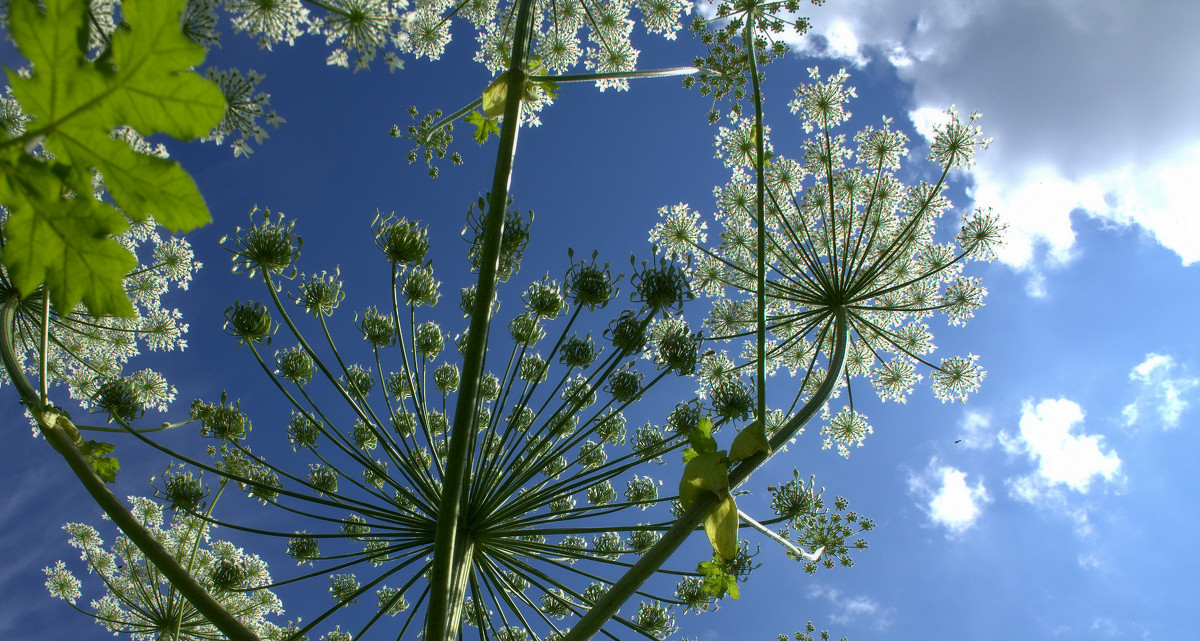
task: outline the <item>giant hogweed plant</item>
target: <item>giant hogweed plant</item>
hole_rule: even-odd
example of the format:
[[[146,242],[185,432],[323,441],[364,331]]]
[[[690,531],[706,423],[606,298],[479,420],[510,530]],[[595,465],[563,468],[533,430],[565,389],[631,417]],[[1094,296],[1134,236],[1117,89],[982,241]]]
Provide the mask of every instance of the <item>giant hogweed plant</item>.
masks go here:
[[[770,489],[775,516],[760,522],[736,508],[734,487],[820,415],[826,443],[845,453],[870,430],[848,391],[850,376],[868,376],[884,399],[903,400],[926,366],[941,398],[964,398],[983,378],[972,356],[931,361],[931,334],[923,320],[940,312],[959,325],[981,304],[982,288],[959,272],[964,261],[989,257],[1000,229],[987,213],[970,214],[951,243],[934,244],[946,177],[984,143],[976,126],[950,115],[931,147],[941,175],[935,184],[901,185],[894,175],[907,141],[887,126],[860,131],[854,153],[844,147],[845,103],[852,94],[842,73],[823,80],[813,71],[813,84],[800,88],[794,109],[814,136],[800,163],[769,152],[758,92],[754,91],[755,120],[735,116],[718,135],[718,154],[735,173],[717,192],[721,243],[709,244],[700,217],[685,206],[668,207],[650,236],[665,252],[661,258],[631,265],[629,308],[611,312],[599,340],[584,332],[615,298],[617,278],[594,257],[573,263],[560,281],[547,278],[505,295],[529,236],[529,220],[492,196],[468,217],[469,261],[476,272],[493,271],[461,292],[460,305],[471,324],[455,337],[421,315],[441,300],[440,284],[426,261],[429,242],[418,222],[389,218],[377,221],[373,235],[390,271],[390,301],[358,308],[354,322],[367,353],[340,344],[329,320],[347,304],[338,274],[297,272],[299,242],[293,223],[264,212],[227,240],[237,269],[263,280],[267,303],[237,303],[228,309],[226,330],[247,348],[290,407],[285,429],[298,463],[259,457],[247,447],[250,418],[237,403],[196,403],[192,414],[215,439],[216,464],[187,462],[232,476],[256,497],[297,517],[302,530],[252,528],[279,541],[304,570],[292,579],[325,585],[335,603],[301,630],[302,634],[336,616],[355,621],[353,638],[404,636],[418,626],[440,638],[585,638],[631,632],[662,639],[675,632],[678,611],[707,611],[721,595],[732,594],[756,563],[736,532],[741,521],[781,545],[808,570],[851,564],[856,535],[873,527],[838,497],[830,510],[812,480],[793,479]],[[698,374],[704,398],[678,404],[659,428],[649,422],[631,433],[627,416],[642,416],[654,385],[670,374]],[[481,348],[476,400],[461,412],[477,322],[518,291],[522,306],[498,319],[504,329]],[[767,373],[786,366],[797,378],[795,400],[787,410],[763,411],[765,393],[753,374],[760,362]],[[669,555],[701,526],[713,546],[713,557],[693,570],[668,568]],[[643,466],[675,454],[685,462],[679,482],[663,491]],[[695,331],[683,316],[694,288],[714,300],[705,333]],[[456,508],[445,589],[437,584],[448,504]],[[703,342],[749,340],[743,357],[708,351]],[[461,488],[451,495],[456,436],[464,441]],[[711,432],[743,423],[724,451]],[[489,221],[499,211],[503,225],[489,245]],[[829,404],[843,390],[848,403],[835,414]],[[757,292],[769,302],[758,315]],[[351,604],[365,612],[340,615]]]
[[[493,300],[521,300],[502,325],[506,338],[492,337],[477,404],[468,423],[468,468],[460,508],[464,550],[453,570],[461,593],[450,603],[455,619],[450,639],[464,621],[490,639],[561,633],[629,567],[629,559],[645,552],[668,524],[670,496],[644,466],[675,451],[700,421],[700,406],[683,404],[670,415],[666,429],[627,417],[664,378],[693,373],[701,356],[700,336],[681,318],[682,305],[692,298],[681,268],[668,260],[635,264],[628,277],[629,296],[619,297],[622,277],[594,256],[573,262],[560,279],[545,277]],[[192,413],[218,442],[216,466],[189,459],[189,463],[233,476],[259,498],[297,516],[303,531],[255,529],[280,541],[297,564],[318,566],[298,577],[327,584],[334,607],[309,621],[304,633],[356,601],[368,606],[353,635],[403,635],[421,625],[419,614],[430,610],[435,593],[431,585],[454,432],[452,408],[460,397],[470,328],[454,337],[430,317],[442,300],[441,284],[427,261],[427,231],[416,222],[392,218],[377,220],[374,235],[392,286],[382,304],[359,308],[354,320],[361,357],[351,360],[354,346],[339,345],[330,321],[345,308],[343,284],[336,274],[298,275],[293,264],[300,244],[292,223],[266,213],[228,239],[237,270],[262,278],[268,303],[237,303],[228,309],[226,330],[248,349],[290,406],[285,431],[298,461],[276,461],[257,456],[247,448],[249,419],[239,405],[196,402]],[[619,622],[654,639],[674,633],[673,605],[708,610],[710,598],[688,572],[676,572],[676,592],[646,600]],[[509,209],[497,264],[500,284],[516,275],[528,236],[530,217]],[[471,313],[480,297],[478,284],[460,291],[460,309]],[[482,239],[475,235],[468,261],[478,269],[484,257]],[[480,229],[482,211],[472,216],[467,235]],[[285,333],[290,346],[269,353],[265,345],[283,343]]]
[[[346,363],[331,338],[322,356],[293,322],[276,289],[293,268],[292,227],[267,217],[233,240],[240,266],[265,278],[274,311],[298,343],[272,359],[259,347],[275,330],[265,305],[231,306],[227,326],[255,355],[295,411],[287,429],[299,454],[317,459],[304,470],[259,458],[243,444],[250,423],[237,404],[196,402],[191,417],[219,441],[216,464],[190,462],[235,480],[264,503],[279,505],[311,520],[313,532],[275,532],[295,559],[324,566],[294,579],[325,579],[339,609],[374,591],[379,603],[359,634],[413,602],[400,634],[423,623],[426,638],[456,638],[465,620],[484,638],[614,636],[609,622],[660,638],[674,630],[671,606],[705,610],[713,597],[732,592],[754,563],[736,537],[739,519],[784,545],[809,568],[850,563],[847,540],[872,524],[847,511],[840,497],[828,512],[818,490],[795,479],[772,490],[777,517],[760,523],[736,509],[732,491],[817,415],[828,418],[827,443],[857,443],[869,428],[850,402],[834,415],[828,404],[852,376],[872,372],[874,384],[886,397],[899,398],[917,381],[916,366],[928,366],[939,394],[964,397],[983,377],[970,356],[934,364],[924,317],[943,310],[959,321],[981,302],[982,288],[957,274],[967,258],[986,257],[999,229],[984,213],[968,218],[956,246],[933,244],[945,178],[981,145],[976,127],[953,120],[940,132],[930,157],[944,168],[938,183],[905,188],[891,175],[905,142],[885,128],[852,167],[839,128],[845,115],[836,80],[814,84],[804,165],[773,159],[768,150],[760,87],[762,64],[781,51],[769,38],[789,23],[773,16],[799,8],[788,3],[736,3],[719,7],[717,30],[704,36],[711,52],[693,68],[639,72],[621,43],[629,34],[628,5],[519,2],[490,14],[485,4],[418,8],[434,27],[407,13],[400,27],[401,2],[346,0],[310,4],[330,13],[314,19],[300,2],[236,3],[239,29],[257,31],[267,46],[316,30],[368,61],[387,41],[429,57],[443,45],[450,15],[487,15],[480,57],[503,73],[477,100],[448,118],[425,118],[408,131],[428,161],[446,155],[450,128],[459,117],[476,126],[477,141],[500,135],[493,186],[475,221],[471,260],[479,280],[464,302],[470,324],[457,340],[462,369],[433,348],[445,338],[438,326],[415,322],[417,303],[437,289],[426,264],[392,258],[394,303],[361,311],[358,323],[373,352],[400,352],[399,366]],[[671,209],[654,234],[667,255],[630,273],[635,306],[613,319],[603,347],[569,331],[586,302],[584,272],[593,285],[612,277],[594,259],[574,264],[560,286],[543,279],[528,294],[553,292],[571,311],[543,366],[521,351],[520,342],[553,320],[530,309],[510,321],[513,357],[497,372],[486,361],[497,284],[511,274],[527,227],[510,211],[508,189],[520,124],[532,124],[559,84],[579,79],[620,88],[633,77],[694,73],[703,93],[733,99],[729,127],[720,134],[723,157],[736,170],[718,214],[722,243],[708,246],[700,221],[686,207]],[[649,384],[624,400],[619,385],[700,368],[704,400],[680,404],[667,420],[670,432],[644,427],[619,447],[619,415],[635,411]],[[644,586],[679,545],[702,525],[715,554],[658,599]],[[708,332],[717,339],[749,339],[750,347],[736,359],[707,352],[679,312],[692,287],[715,299]],[[325,274],[303,278],[293,293],[329,337],[325,318],[342,302],[338,278]],[[638,466],[676,450],[686,460],[677,496],[663,496]],[[765,382],[781,364],[803,375],[790,408],[767,412]],[[583,74],[558,74],[574,65],[554,62],[585,22],[596,43]],[[676,24],[680,5],[643,3],[649,29],[675,33],[651,17]],[[336,415],[306,391],[317,373],[346,406]],[[421,237],[414,222],[381,222],[376,238]],[[617,520],[620,512],[662,503],[641,526]],[[215,2],[191,2],[183,15],[186,34],[196,15],[214,16]],[[127,396],[112,419],[128,430],[139,405]],[[218,612],[212,622],[231,638],[254,638]],[[711,429],[747,423],[721,451]],[[648,600],[622,618],[617,610],[637,594]],[[231,105],[225,116],[242,107],[255,123],[254,99]],[[624,502],[612,495],[629,473]],[[373,574],[360,582],[353,570],[369,565]],[[742,117],[740,104],[749,97],[754,117]],[[202,599],[194,585],[180,591]]]
[[[6,381],[15,389],[36,429],[61,456],[92,497],[144,555],[210,621],[233,638],[254,638],[247,628],[206,590],[171,552],[106,486],[118,472],[112,444],[83,439],[79,423],[50,396],[61,383],[86,406],[129,419],[142,413],[146,404],[165,405],[175,393],[159,374],[147,370],[123,377],[123,367],[141,343],[151,349],[183,348],[178,314],[158,304],[172,282],[185,287],[196,264],[185,241],[162,239],[155,230],[155,222],[175,232],[192,229],[210,219],[205,203],[188,173],[141,137],[159,132],[185,139],[202,136],[219,123],[226,106],[218,87],[188,70],[203,59],[205,49],[183,37],[178,26],[184,2],[129,2],[124,10],[123,30],[100,42],[90,38],[93,13],[81,0],[26,1],[7,3],[6,27],[32,67],[8,72],[0,134],[0,237],[0,354]]]
[[[718,425],[730,423],[745,392],[713,393],[712,409],[695,401],[677,404],[661,426],[640,420],[656,387],[667,377],[694,374],[703,356],[701,337],[681,315],[692,295],[681,266],[669,260],[633,262],[621,297],[622,278],[594,256],[573,262],[560,279],[542,277],[523,289],[509,289],[529,237],[529,217],[509,209],[498,262],[499,299],[522,301],[502,318],[503,336],[489,340],[488,363],[470,425],[469,470],[461,508],[465,553],[454,568],[463,591],[452,601],[456,626],[473,626],[485,638],[558,638],[607,592],[636,559],[647,553],[691,500],[653,476],[664,458],[688,448],[710,453],[713,409]],[[376,220],[374,235],[390,284],[387,297],[354,313],[352,333],[337,330],[356,289],[333,273],[302,274],[296,266],[301,242],[294,223],[277,214],[254,211],[251,225],[227,238],[236,269],[262,280],[266,302],[236,302],[226,312],[226,331],[246,349],[283,398],[287,413],[275,412],[269,439],[286,439],[295,457],[260,457],[247,446],[264,432],[251,432],[250,409],[228,400],[193,403],[192,415],[213,440],[214,464],[180,455],[187,463],[234,479],[263,503],[281,509],[268,528],[215,520],[220,526],[272,537],[303,568],[279,584],[305,580],[329,591],[333,604],[296,633],[305,634],[330,620],[353,621],[353,638],[401,637],[420,626],[434,597],[431,581],[452,436],[450,408],[461,391],[464,335],[445,331],[436,319],[443,289],[429,262],[428,232],[416,222],[388,217]],[[661,567],[664,580],[638,591],[636,611],[615,615],[608,636],[627,630],[656,640],[676,632],[678,611],[710,611],[718,594],[733,593],[754,567],[752,553],[735,539],[700,572]],[[830,511],[810,483],[789,482],[781,491],[781,511],[802,540],[815,541],[848,564],[848,539],[871,524],[850,512],[842,499]],[[473,239],[467,262],[479,268],[481,214],[473,209],[465,235]],[[478,284],[460,290],[459,309],[472,311],[478,298]],[[172,504],[195,491],[181,483],[162,492]],[[730,457],[754,449],[735,442]],[[785,542],[798,555],[820,558]],[[340,614],[351,604],[364,612]],[[753,522],[778,541],[783,537]]]

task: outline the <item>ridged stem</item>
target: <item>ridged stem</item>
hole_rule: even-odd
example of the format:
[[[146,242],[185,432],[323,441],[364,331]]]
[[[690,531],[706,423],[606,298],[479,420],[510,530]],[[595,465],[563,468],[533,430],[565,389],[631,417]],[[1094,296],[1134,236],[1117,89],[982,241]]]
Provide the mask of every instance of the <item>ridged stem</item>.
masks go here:
[[[462,508],[469,486],[465,481],[474,436],[480,385],[483,373],[507,207],[521,113],[521,100],[524,93],[532,0],[520,0],[518,7],[508,74],[507,97],[487,215],[485,220],[479,274],[463,363],[463,370],[450,437],[436,532],[424,637],[425,641],[452,641],[458,638],[473,546],[461,521]]]
[[[766,416],[766,230],[765,160],[765,127],[763,115],[761,90],[756,57],[756,48],[754,40],[755,14],[751,10],[746,17],[745,31],[742,38],[748,52],[755,113],[755,142],[756,150],[755,167],[757,224],[756,337],[757,417],[765,426]]]

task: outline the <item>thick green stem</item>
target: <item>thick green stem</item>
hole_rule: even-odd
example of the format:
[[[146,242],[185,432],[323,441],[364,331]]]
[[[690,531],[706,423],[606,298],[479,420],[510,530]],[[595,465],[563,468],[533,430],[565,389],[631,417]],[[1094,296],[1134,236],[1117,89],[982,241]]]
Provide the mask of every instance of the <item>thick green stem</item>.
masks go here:
[[[439,507],[424,638],[428,641],[452,641],[458,637],[467,579],[470,573],[472,544],[461,522],[462,507],[469,484],[465,483],[471,448],[475,435],[480,383],[483,373],[507,207],[521,113],[521,99],[524,93],[533,0],[520,0],[508,72],[507,100],[485,223],[478,282],[463,363],[462,383],[458,392]]]
[[[37,393],[26,378],[15,357],[12,330],[17,303],[7,301],[0,310],[0,357],[9,376],[20,393],[22,400],[38,422],[45,439],[64,459],[92,497],[118,527],[162,573],[182,595],[231,641],[258,641],[258,637],[212,597],[162,545],[128,510],[97,475],[77,446],[77,431],[65,415],[50,411],[40,404]]]
[[[561,641],[585,641],[592,638],[608,620],[667,560],[688,536],[692,534],[721,500],[715,493],[707,493],[686,511],[651,549],[615,584],[603,596]],[[832,395],[843,372],[848,341],[848,323],[846,310],[835,310],[834,350],[825,380],[814,395],[769,441],[770,453],[761,452],[743,461],[729,473],[730,487],[736,487],[742,483],[774,453],[790,440],[825,404]]]
[[[762,108],[762,97],[756,57],[757,52],[754,38],[755,12],[748,12],[743,39],[749,57],[755,115],[755,142],[756,148],[755,165],[757,226],[756,337],[757,417],[765,426],[766,416],[766,230],[765,157],[765,126]]]
[[[14,353],[15,337],[13,331],[13,325],[20,302],[14,298],[4,302],[0,312],[0,357],[12,383],[16,387],[22,402],[27,405],[32,413],[36,413],[44,407],[37,392],[29,382]]]

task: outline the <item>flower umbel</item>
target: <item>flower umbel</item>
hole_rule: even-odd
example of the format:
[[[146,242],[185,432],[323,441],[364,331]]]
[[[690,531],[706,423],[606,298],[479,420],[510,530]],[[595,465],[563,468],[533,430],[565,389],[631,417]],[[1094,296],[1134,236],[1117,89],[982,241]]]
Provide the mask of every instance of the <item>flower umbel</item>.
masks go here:
[[[790,105],[809,134],[801,162],[781,156],[771,157],[765,172],[766,321],[768,370],[781,366],[804,374],[799,397],[808,397],[822,377],[820,356],[832,354],[835,317],[845,314],[850,334],[844,385],[852,376],[869,378],[882,399],[903,401],[920,379],[914,366],[929,367],[938,398],[964,400],[984,376],[973,357],[931,361],[927,356],[933,349],[927,319],[941,313],[952,326],[962,324],[982,305],[986,290],[977,279],[961,274],[968,261],[993,259],[1004,229],[989,212],[967,214],[957,235],[942,231],[943,214],[952,206],[944,193],[949,170],[969,166],[975,150],[986,145],[973,118],[964,124],[953,110],[935,136],[930,157],[941,169],[936,181],[904,185],[895,174],[907,150],[907,138],[884,119],[881,127],[866,127],[852,138],[858,147],[851,150],[841,128],[851,116],[845,105],[855,94],[844,71],[822,79],[815,68],[809,71],[814,83],[800,87]],[[743,310],[757,288],[757,219],[752,179],[739,165],[754,165],[753,146],[747,149],[732,131],[721,134],[719,153],[733,169],[731,182],[717,190],[716,243],[703,243],[704,222],[688,214],[686,205],[659,210],[664,220],[651,232],[652,239],[669,244],[664,251],[691,260],[693,287],[715,301],[707,324],[715,339],[736,340],[756,333],[754,309]],[[852,406],[835,415],[825,429],[826,445],[847,454],[849,444],[859,444],[872,429]],[[704,383],[713,397],[724,379],[709,377]]]
[[[634,404],[668,374],[694,372],[700,357],[699,335],[678,317],[691,298],[683,267],[669,258],[633,264],[632,295],[610,325],[593,318],[618,301],[620,276],[596,256],[578,261],[558,281],[547,276],[513,293],[524,302],[494,335],[489,353],[502,368],[481,376],[468,453],[475,469],[463,489],[464,512],[472,537],[470,557],[463,562],[472,579],[459,604],[464,620],[486,630],[487,638],[537,638],[565,632],[554,620],[581,615],[582,606],[618,579],[630,556],[646,552],[664,528],[669,497],[639,463],[655,461],[682,442],[638,416],[642,428],[630,429]],[[292,406],[283,431],[296,460],[267,461],[244,450],[251,437],[249,416],[235,402],[197,403],[192,407],[204,433],[220,439],[218,470],[264,503],[282,505],[279,524],[270,526],[298,564],[319,565],[312,574],[335,601],[329,613],[377,605],[380,615],[402,616],[409,627],[427,607],[421,588],[431,567],[457,398],[468,383],[458,350],[466,341],[421,316],[436,314],[440,284],[427,261],[428,241],[423,226],[401,219],[376,220],[374,237],[394,286],[391,309],[374,306],[355,314],[355,341],[339,350],[332,333],[324,339],[333,355],[324,355],[299,333],[303,315],[324,334],[348,302],[335,273],[293,280],[290,294],[277,294],[293,271],[299,243],[290,226],[265,216],[263,223],[235,236],[235,262],[242,271],[260,271],[273,305],[235,303],[227,313],[226,331],[251,350]],[[510,210],[500,248],[498,285],[515,275],[528,240],[529,218]],[[634,626],[654,638],[676,631],[670,598],[640,607]],[[277,330],[273,315],[299,345],[264,358],[262,344]],[[606,518],[625,510],[636,515],[661,513],[656,525],[625,525]],[[479,261],[479,243],[471,243],[467,264]],[[358,639],[372,629],[374,617],[352,633]],[[308,313],[282,303],[290,296]],[[365,353],[357,363],[349,359],[355,349]],[[529,620],[527,630],[511,624]]]
[[[70,534],[69,543],[79,550],[90,575],[98,575],[103,582],[104,594],[91,602],[91,612],[75,606],[113,634],[128,634],[135,639],[181,639],[202,640],[223,638],[220,632],[191,605],[135,546],[122,536],[116,539],[110,549],[105,549],[103,540],[93,527],[79,523],[68,523],[62,528]],[[276,638],[280,628],[265,618],[283,611],[280,600],[269,590],[261,587],[272,583],[266,562],[227,542],[208,538],[208,525],[202,518],[179,511],[164,525],[163,507],[144,497],[129,497],[133,514],[161,544],[185,565],[200,584],[252,631],[265,639]],[[52,596],[64,599],[74,606],[81,595],[82,582],[74,576],[62,560],[44,570],[47,575],[46,586]]]

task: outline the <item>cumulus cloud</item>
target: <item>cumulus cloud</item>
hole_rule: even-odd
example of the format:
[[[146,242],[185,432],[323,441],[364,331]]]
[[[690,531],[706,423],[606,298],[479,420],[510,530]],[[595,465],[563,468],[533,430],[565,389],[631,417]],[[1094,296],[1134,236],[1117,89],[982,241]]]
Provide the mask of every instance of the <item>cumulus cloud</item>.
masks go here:
[[[1126,0],[969,2],[957,0],[841,0],[805,10],[813,20],[813,31],[792,44],[805,53],[841,57],[854,65],[871,56],[894,64],[901,78],[912,84],[912,115],[920,131],[931,115],[955,103],[962,111],[981,110],[985,134],[996,137],[992,147],[978,156],[973,194],[977,205],[993,207],[1010,225],[1010,241],[1001,258],[1011,265],[1030,270],[1036,280],[1039,269],[1070,260],[1077,252],[1070,215],[1077,211],[1119,225],[1136,226],[1177,255],[1185,265],[1200,261],[1200,215],[1190,186],[1200,171],[1200,122],[1193,107],[1200,102],[1200,83],[1186,81],[1200,65],[1200,41],[1192,34],[1200,19],[1200,2],[1130,2]]]
[[[988,449],[996,442],[991,427],[991,418],[990,414],[974,410],[965,410],[962,419],[959,424],[960,436],[957,444],[961,447],[972,449]]]
[[[1200,378],[1187,376],[1171,356],[1149,353],[1144,361],[1131,370],[1129,377],[1137,389],[1137,399],[1123,408],[1123,416],[1127,427],[1139,427],[1156,420],[1165,429],[1179,428],[1182,415],[1189,406],[1187,398],[1194,389],[1200,386]]]
[[[972,487],[967,482],[967,473],[951,466],[939,466],[936,457],[931,459],[928,468],[923,474],[909,476],[909,490],[924,500],[923,509],[934,523],[946,528],[949,536],[956,536],[971,528],[982,514],[982,505],[991,500],[981,480]]]
[[[813,585],[809,587],[807,595],[810,599],[823,598],[831,603],[833,610],[828,617],[834,623],[845,625],[850,624],[865,625],[880,630],[886,629],[893,621],[890,608],[884,608],[875,600],[865,595],[850,596],[843,593],[838,589],[820,585]]]
[[[1013,496],[1034,504],[1055,495],[1062,487],[1084,494],[1089,491],[1092,481],[1098,479],[1114,483],[1120,479],[1120,459],[1114,450],[1105,451],[1104,436],[1083,434],[1084,411],[1076,402],[1061,398],[1042,400],[1035,405],[1032,401],[1023,402],[1018,434],[1011,435],[1004,431],[999,434],[1000,443],[1008,453],[1016,455],[1025,454],[1029,460],[1037,464],[1037,468],[1032,474],[1008,480]]]

